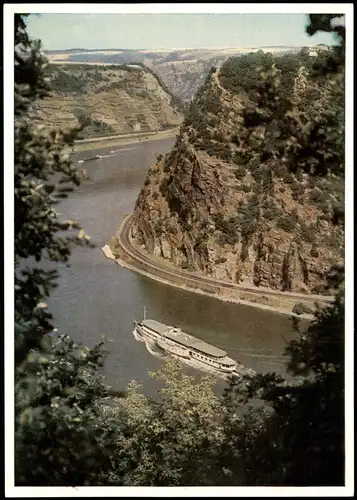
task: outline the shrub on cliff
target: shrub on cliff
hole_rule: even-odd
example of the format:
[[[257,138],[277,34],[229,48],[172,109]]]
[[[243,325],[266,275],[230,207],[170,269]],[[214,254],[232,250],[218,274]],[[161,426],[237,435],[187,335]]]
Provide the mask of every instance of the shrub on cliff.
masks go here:
[[[292,194],[292,198],[295,200],[300,200],[303,195],[305,191],[305,187],[302,183],[298,182],[294,182],[291,186]]]
[[[289,213],[288,215],[282,215],[277,218],[276,222],[277,226],[287,232],[292,232],[295,230],[296,226],[296,221],[293,216],[292,217]]]
[[[239,222],[237,218],[233,217],[226,219],[220,214],[219,214],[214,217],[215,225],[216,230],[220,231],[219,239],[218,240],[221,245],[230,244],[228,245],[233,245],[239,241],[239,230],[238,226]]]
[[[303,240],[309,243],[313,243],[316,241],[317,229],[316,225],[311,224],[309,225],[305,224],[302,220],[300,223],[300,233]]]
[[[326,201],[326,196],[323,192],[318,189],[315,188],[314,190],[310,192],[309,200],[314,204],[318,206],[319,206],[323,205]]]
[[[234,174],[237,180],[241,180],[245,178],[247,172],[246,171],[244,168],[237,168],[234,172]]]
[[[275,203],[271,202],[267,204],[266,204],[263,211],[263,215],[265,219],[272,221],[276,220],[280,215],[281,217],[281,210]]]

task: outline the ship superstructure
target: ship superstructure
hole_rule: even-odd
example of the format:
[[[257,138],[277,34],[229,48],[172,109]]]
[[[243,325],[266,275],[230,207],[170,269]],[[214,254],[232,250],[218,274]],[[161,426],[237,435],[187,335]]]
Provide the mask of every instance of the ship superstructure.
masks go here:
[[[180,328],[169,326],[154,320],[145,318],[140,322],[134,322],[135,332],[142,337],[147,339],[154,343],[164,351],[177,356],[193,360],[215,369],[221,372],[232,373],[236,371],[237,367],[237,362],[230,358],[225,351],[201,340],[187,333],[183,332]]]

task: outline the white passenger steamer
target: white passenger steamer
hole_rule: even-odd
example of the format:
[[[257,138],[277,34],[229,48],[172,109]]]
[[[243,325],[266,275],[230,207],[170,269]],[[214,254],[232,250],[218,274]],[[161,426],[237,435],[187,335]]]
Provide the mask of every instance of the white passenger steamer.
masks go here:
[[[146,318],[144,312],[144,319],[139,322],[134,320],[134,335],[139,336],[151,342],[169,354],[192,360],[212,368],[220,372],[233,374],[237,369],[237,362],[227,356],[227,353],[221,349],[211,345],[184,332],[179,328],[168,326],[157,321]]]

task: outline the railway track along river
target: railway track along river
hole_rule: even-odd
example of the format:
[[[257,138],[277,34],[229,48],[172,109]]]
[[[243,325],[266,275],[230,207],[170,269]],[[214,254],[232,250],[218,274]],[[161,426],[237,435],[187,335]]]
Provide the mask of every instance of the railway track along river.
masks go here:
[[[320,295],[278,291],[264,288],[259,288],[252,285],[244,285],[236,284],[226,281],[213,279],[199,274],[173,268],[162,262],[157,261],[134,243],[131,234],[131,229],[133,221],[133,214],[129,214],[124,219],[116,235],[116,249],[113,256],[118,258],[117,262],[133,270],[158,280],[163,281],[174,286],[180,286],[191,291],[213,295],[223,300],[230,300],[244,304],[247,299],[249,305],[270,309],[273,303],[284,302],[284,307],[275,307],[275,311],[296,316],[292,312],[292,308],[298,301],[313,305],[317,303],[326,305],[333,303],[333,297]],[[312,319],[312,315],[305,314],[300,316]]]

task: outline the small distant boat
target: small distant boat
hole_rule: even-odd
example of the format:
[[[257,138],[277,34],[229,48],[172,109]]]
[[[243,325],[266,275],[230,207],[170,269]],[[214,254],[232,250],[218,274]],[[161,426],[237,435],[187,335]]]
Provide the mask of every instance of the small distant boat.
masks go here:
[[[155,344],[161,349],[169,354],[189,360],[193,360],[198,363],[214,369],[222,373],[233,374],[237,373],[238,363],[227,355],[226,351],[205,342],[187,333],[183,332],[180,328],[169,326],[151,319],[146,319],[146,312],[142,321],[134,321],[134,334]]]

